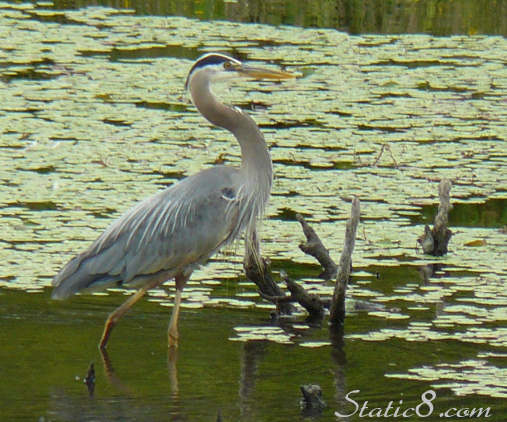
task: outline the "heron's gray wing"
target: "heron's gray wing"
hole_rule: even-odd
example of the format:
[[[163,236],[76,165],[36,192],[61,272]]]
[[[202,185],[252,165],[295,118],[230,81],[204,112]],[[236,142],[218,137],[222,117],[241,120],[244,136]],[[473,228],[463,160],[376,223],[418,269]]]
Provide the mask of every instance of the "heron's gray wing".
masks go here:
[[[138,204],[113,223],[87,250],[71,260],[53,280],[53,298],[65,298],[80,290],[102,288],[115,284],[134,284],[160,272],[174,274],[194,265],[202,263],[223,245],[234,238],[238,233],[238,205],[237,195],[239,174],[236,169],[220,166],[200,172],[177,183]]]

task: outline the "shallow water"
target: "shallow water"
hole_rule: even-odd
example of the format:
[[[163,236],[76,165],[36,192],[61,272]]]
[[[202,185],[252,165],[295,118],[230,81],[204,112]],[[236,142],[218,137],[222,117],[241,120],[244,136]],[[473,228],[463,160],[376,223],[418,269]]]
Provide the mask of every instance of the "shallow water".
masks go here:
[[[386,407],[390,400],[413,408],[427,389],[436,390],[435,413],[451,408],[491,407],[492,420],[505,420],[507,391],[506,196],[507,178],[505,38],[492,36],[371,35],[351,36],[334,30],[208,22],[181,17],[136,16],[127,10],[97,8],[57,11],[43,5],[0,4],[0,81],[3,100],[0,105],[0,214],[3,235],[0,239],[0,322],[2,337],[2,420],[215,420],[219,411],[224,420],[281,421],[302,419],[299,408],[299,384],[320,383],[328,406],[320,420],[335,420],[332,412],[351,413],[354,407],[343,398],[350,391],[361,390],[353,397],[371,407]],[[261,300],[242,272],[242,244],[228,249],[195,274],[185,292],[181,326],[181,345],[175,365],[167,356],[166,329],[172,301],[172,284],[153,292],[124,318],[115,330],[108,349],[114,375],[95,349],[106,315],[125,298],[122,290],[57,302],[49,300],[51,278],[73,254],[83,249],[116,217],[140,199],[219,160],[232,165],[239,163],[239,150],[227,132],[211,127],[193,108],[182,86],[193,60],[205,51],[224,51],[253,63],[283,67],[301,74],[302,78],[280,84],[243,81],[216,88],[223,100],[249,110],[265,134],[273,157],[275,176],[272,198],[262,230],[263,254],[271,259],[275,271],[283,269],[313,292],[329,297],[334,286],[318,280],[319,267],[296,247],[304,238],[293,214],[304,214],[338,260],[352,195],[361,199],[361,220],[353,260],[354,267],[348,302],[367,301],[366,309],[349,311],[343,337],[331,338],[326,326],[309,326],[302,311],[279,323],[270,323],[272,306]],[[445,176],[453,181],[450,254],[440,259],[423,256],[415,242],[436,214],[438,181]],[[95,361],[97,378],[94,398],[89,398],[83,380],[90,362]]]

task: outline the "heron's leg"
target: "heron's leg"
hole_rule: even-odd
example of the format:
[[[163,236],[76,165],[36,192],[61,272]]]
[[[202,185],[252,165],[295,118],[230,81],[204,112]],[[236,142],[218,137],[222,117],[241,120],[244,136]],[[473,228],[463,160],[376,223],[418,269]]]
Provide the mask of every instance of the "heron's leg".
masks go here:
[[[169,324],[168,335],[168,344],[169,348],[174,347],[178,347],[178,325],[179,311],[181,300],[181,295],[184,287],[186,283],[190,276],[190,274],[186,275],[181,273],[175,276],[176,291],[173,310],[171,316]]]
[[[170,382],[170,386],[171,394],[173,399],[177,399],[179,394],[178,374],[177,367],[178,349],[175,347],[169,347],[168,350],[168,358],[167,362],[168,368],[168,374]]]
[[[140,289],[133,295],[128,298],[125,302],[109,315],[107,319],[105,324],[104,329],[101,340],[99,344],[99,349],[103,350],[105,349],[111,332],[113,328],[121,317],[141,298],[142,298],[146,291],[152,288],[159,283],[150,283]]]

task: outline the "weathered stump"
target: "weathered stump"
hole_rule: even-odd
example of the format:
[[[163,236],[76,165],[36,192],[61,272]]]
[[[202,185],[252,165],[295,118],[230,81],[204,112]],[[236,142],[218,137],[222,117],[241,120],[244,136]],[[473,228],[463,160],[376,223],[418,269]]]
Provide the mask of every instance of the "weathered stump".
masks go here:
[[[304,416],[316,416],[320,415],[322,411],[326,408],[326,403],[322,397],[322,390],[320,386],[316,384],[307,384],[300,386],[300,390],[302,394],[302,398],[300,401],[300,405],[302,412]]]
[[[447,179],[443,179],[439,185],[439,205],[433,228],[431,230],[427,224],[425,227],[425,232],[418,240],[425,254],[429,254],[435,256],[444,256],[448,251],[448,244],[452,234],[451,230],[448,227],[448,216],[452,206],[450,203],[450,198],[451,182]]]

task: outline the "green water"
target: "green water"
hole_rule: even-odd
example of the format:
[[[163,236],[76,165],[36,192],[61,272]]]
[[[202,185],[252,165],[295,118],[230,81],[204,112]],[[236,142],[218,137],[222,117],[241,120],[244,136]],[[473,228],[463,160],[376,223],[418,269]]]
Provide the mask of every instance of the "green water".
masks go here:
[[[224,421],[338,420],[333,412],[351,413],[355,407],[345,399],[349,392],[358,402],[385,409],[390,400],[405,409],[419,405],[424,391],[435,390],[434,413],[424,420],[443,420],[438,415],[450,408],[490,408],[490,420],[503,421],[507,414],[506,243],[507,141],[505,100],[507,96],[506,43],[505,29],[499,2],[399,2],[381,2],[385,7],[368,8],[369,2],[340,2],[318,22],[298,2],[156,2],[113,4],[130,10],[61,4],[0,3],[0,181],[0,330],[2,341],[0,349],[0,421],[216,421],[219,411]],[[182,87],[193,59],[208,51],[222,51],[255,64],[286,68],[302,75],[298,80],[281,83],[243,81],[215,88],[221,98],[250,112],[265,134],[274,161],[274,191],[261,232],[263,254],[271,259],[275,273],[283,269],[312,292],[329,298],[334,286],[316,279],[321,269],[297,247],[304,238],[294,213],[304,214],[338,260],[352,195],[360,196],[362,214],[353,258],[354,270],[348,294],[349,304],[370,303],[348,313],[343,335],[331,336],[326,325],[309,326],[301,309],[293,317],[271,323],[272,306],[260,299],[253,284],[246,281],[242,269],[242,244],[231,247],[194,274],[184,294],[178,357],[168,357],[166,332],[172,301],[172,283],[149,294],[117,326],[109,344],[109,364],[105,366],[96,346],[107,314],[126,299],[120,288],[103,295],[78,296],[62,303],[49,300],[51,279],[66,261],[85,248],[116,217],[139,200],[185,176],[220,162],[237,166],[240,150],[227,132],[213,128],[195,111]],[[421,254],[416,241],[436,214],[438,181],[445,176],[453,181],[450,254],[437,260]],[[328,406],[319,417],[301,415],[299,385],[319,383]],[[82,382],[91,361],[96,365],[96,388],[92,398]],[[344,420],[377,420],[354,415]],[[298,26],[247,24],[252,21]],[[384,19],[367,19],[373,11]],[[436,271],[428,280],[428,267]]]

